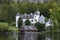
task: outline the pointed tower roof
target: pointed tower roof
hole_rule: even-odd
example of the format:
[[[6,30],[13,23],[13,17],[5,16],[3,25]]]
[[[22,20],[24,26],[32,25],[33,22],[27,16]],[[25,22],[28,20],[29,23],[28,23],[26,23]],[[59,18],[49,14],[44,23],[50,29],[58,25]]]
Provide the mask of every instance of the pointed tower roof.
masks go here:
[[[38,8],[37,7],[37,11],[35,13],[36,15],[40,15],[40,12]]]
[[[18,14],[17,12],[16,16],[20,16],[19,12]]]

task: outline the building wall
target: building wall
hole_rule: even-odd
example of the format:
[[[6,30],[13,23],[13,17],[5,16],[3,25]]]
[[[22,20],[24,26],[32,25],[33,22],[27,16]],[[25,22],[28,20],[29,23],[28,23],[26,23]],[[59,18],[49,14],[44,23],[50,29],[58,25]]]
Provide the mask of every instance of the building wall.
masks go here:
[[[29,19],[29,21],[32,22],[30,23],[34,25],[36,22],[34,19]],[[23,25],[25,25],[25,21],[28,19],[22,19],[23,21]]]
[[[16,16],[16,27],[18,27],[18,20],[20,16]]]
[[[34,18],[33,19],[29,19],[30,22],[32,22],[30,23],[34,25],[35,23],[39,21],[40,20],[38,20],[40,16],[38,15],[34,15]],[[16,27],[18,27],[18,20],[20,16],[16,16]],[[23,25],[25,25],[25,21],[28,19],[22,19],[23,23]]]
[[[38,20],[40,16],[38,15],[34,15],[34,19],[36,22],[40,21]]]

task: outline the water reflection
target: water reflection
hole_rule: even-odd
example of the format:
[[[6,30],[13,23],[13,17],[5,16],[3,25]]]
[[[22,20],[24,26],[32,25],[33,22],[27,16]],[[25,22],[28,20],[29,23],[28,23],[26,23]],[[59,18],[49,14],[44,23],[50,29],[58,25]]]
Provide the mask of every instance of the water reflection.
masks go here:
[[[32,32],[28,33],[30,32],[23,34],[19,34],[18,36],[18,40],[37,40],[37,38],[38,34],[34,32]]]
[[[50,33],[40,34],[33,32],[28,33],[30,32],[26,33],[16,34],[6,34],[8,35],[5,34],[1,35],[0,33],[0,40],[60,40],[60,33]]]
[[[51,34],[45,34],[45,40],[52,40]]]

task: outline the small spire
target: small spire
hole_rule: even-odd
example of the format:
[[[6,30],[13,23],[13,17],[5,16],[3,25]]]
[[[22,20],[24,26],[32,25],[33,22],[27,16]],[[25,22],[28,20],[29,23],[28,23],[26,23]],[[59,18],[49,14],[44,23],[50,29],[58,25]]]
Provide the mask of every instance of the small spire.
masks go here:
[[[37,7],[37,12],[39,10]]]
[[[19,16],[20,15],[18,11],[16,15]]]
[[[23,14],[26,15],[26,13]]]
[[[32,13],[31,14],[32,16]]]

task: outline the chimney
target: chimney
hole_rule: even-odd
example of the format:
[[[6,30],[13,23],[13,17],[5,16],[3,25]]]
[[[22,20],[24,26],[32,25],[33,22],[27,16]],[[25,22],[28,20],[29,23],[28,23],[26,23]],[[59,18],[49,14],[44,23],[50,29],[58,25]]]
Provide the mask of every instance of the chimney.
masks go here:
[[[32,16],[32,13],[31,14]]]
[[[26,12],[24,15],[26,16]]]

